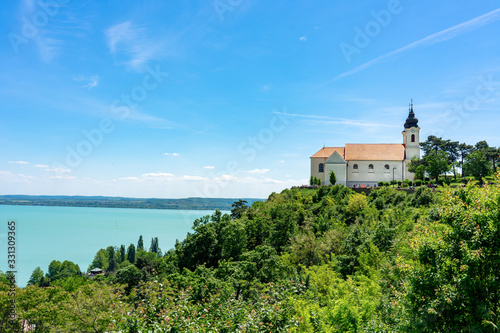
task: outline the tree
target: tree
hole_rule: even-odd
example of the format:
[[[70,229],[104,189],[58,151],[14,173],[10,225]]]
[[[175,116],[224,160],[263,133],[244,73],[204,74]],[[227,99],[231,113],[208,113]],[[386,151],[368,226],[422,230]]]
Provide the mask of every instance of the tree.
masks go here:
[[[330,170],[329,176],[329,180],[331,185],[335,185],[337,180],[336,177],[336,176],[333,170]]]
[[[32,273],[27,285],[39,285],[40,282],[44,275],[44,274],[40,267],[38,265]]]
[[[430,177],[435,179],[437,184],[439,180],[439,176],[444,173],[445,173],[449,170],[448,157],[446,153],[442,151],[437,152],[432,150],[425,158],[428,165],[427,165],[426,169],[430,176]]]
[[[460,142],[456,141],[447,140],[443,142],[443,151],[444,151],[448,154],[449,164],[452,167],[454,175],[455,180],[457,179],[456,168],[455,169],[456,164],[455,163],[459,156],[460,156],[459,151],[459,143]]]
[[[500,243],[498,239],[500,228],[498,221],[500,214],[500,186],[490,186],[483,188],[468,186],[465,188],[445,190],[442,206],[447,208],[441,210],[441,228],[446,228],[446,232],[440,233],[424,228],[417,233],[423,236],[414,243],[419,264],[414,266],[410,279],[411,291],[408,295],[413,317],[414,332],[495,332],[500,324],[500,319],[497,315],[500,307],[500,291],[498,277],[500,269]],[[497,175],[496,180],[500,181]]]
[[[96,254],[92,262],[88,268],[88,272],[89,271],[95,268],[99,268],[107,272],[109,264],[108,253],[105,249],[100,249]]]
[[[109,246],[106,250],[108,253],[108,258],[109,262],[108,267],[108,272],[113,272],[116,270],[117,264],[115,252],[115,248],[113,246]]]
[[[155,253],[159,256],[161,256],[161,250],[159,246],[159,244],[158,237],[153,237],[151,241],[150,249],[149,251],[153,253]]]
[[[464,167],[466,174],[474,177],[482,183],[482,179],[490,174],[491,170],[489,167],[489,164],[485,155],[482,151],[477,150],[468,155],[465,162]]]
[[[414,179],[417,180],[424,180],[426,160],[422,159],[417,159],[419,158],[413,157],[408,166],[408,171],[415,174]]]
[[[121,263],[125,261],[126,257],[126,252],[125,245],[121,245],[120,248],[119,262]]]
[[[130,263],[134,264],[135,262],[136,254],[136,250],[134,244],[130,244],[127,251],[127,259]]]
[[[144,250],[144,247],[143,238],[141,234],[138,241],[137,250]]]
[[[249,207],[245,204],[249,203],[245,200],[239,199],[239,200],[235,202],[230,206],[234,208],[231,209],[231,217],[234,219],[240,218],[243,214]]]
[[[420,145],[422,149],[424,152],[424,158],[432,151],[436,152],[437,153],[439,151],[443,151],[446,141],[441,138],[431,135],[430,137],[429,135],[427,141],[421,142]]]
[[[465,159],[471,152],[474,146],[468,145],[465,143],[460,143],[458,148],[459,152],[459,155],[461,159],[460,166],[462,169],[462,177],[466,176],[465,175],[464,166]]]

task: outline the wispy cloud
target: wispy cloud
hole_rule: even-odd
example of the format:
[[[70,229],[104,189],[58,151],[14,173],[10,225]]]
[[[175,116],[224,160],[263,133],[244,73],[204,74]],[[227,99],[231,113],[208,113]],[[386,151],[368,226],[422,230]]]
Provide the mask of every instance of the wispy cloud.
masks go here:
[[[308,115],[294,114],[278,112],[274,112],[272,113],[283,115],[294,117],[307,118],[317,120],[321,120],[321,124],[334,124],[351,126],[360,127],[381,127],[396,128],[400,126],[387,124],[370,122],[361,121],[352,119],[339,118],[335,118],[326,116],[312,115]]]
[[[173,156],[177,157],[181,155],[177,153],[164,153],[165,156]]]
[[[90,89],[97,86],[99,82],[99,76],[97,75],[93,75],[89,76],[77,75],[79,76],[74,76],[73,79],[74,80],[78,82],[83,82],[84,84],[82,87]]]
[[[115,25],[106,30],[105,33],[109,50],[111,54],[123,54],[129,58],[125,63],[134,69],[139,70],[150,60],[159,55],[163,43],[158,41],[153,41],[146,33],[146,28],[134,25],[129,20]]]
[[[205,166],[202,168],[207,169],[215,169],[215,167],[213,166]]]
[[[331,80],[325,83],[326,84],[351,75],[388,60],[397,56],[407,51],[418,48],[425,48],[454,38],[466,33],[477,29],[500,20],[500,8],[470,20],[433,34],[393,51],[369,61],[353,69],[338,75]]]
[[[16,164],[27,165],[31,163],[24,161],[10,161],[8,163],[12,164]]]
[[[142,175],[142,177],[146,179],[157,178],[163,178],[161,179],[168,178],[173,178],[174,176],[173,174],[169,173],[147,173]]]
[[[271,170],[269,169],[252,169],[254,170],[250,170],[246,171],[247,173],[252,174],[264,174],[269,172]]]

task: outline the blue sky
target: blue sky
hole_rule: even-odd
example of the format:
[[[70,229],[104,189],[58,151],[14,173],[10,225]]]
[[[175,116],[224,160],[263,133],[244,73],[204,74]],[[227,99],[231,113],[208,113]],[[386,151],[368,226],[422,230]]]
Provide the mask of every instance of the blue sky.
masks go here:
[[[342,146],[346,143],[399,143],[409,103],[413,97],[422,137],[435,135],[472,144],[485,139],[492,146],[500,146],[500,135],[497,128],[500,105],[500,9],[499,1],[428,1],[424,0],[356,1],[277,1],[233,0],[199,1],[115,1],[27,0],[23,1],[4,1],[0,9],[0,36],[0,194],[97,195],[173,198],[193,196],[218,197],[267,197],[271,192],[307,182],[310,166],[309,157],[323,146]]]

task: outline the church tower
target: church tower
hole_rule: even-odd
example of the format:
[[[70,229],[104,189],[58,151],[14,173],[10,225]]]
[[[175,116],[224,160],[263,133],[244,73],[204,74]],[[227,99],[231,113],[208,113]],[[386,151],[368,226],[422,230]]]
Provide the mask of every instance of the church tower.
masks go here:
[[[415,157],[420,159],[420,147],[419,143],[420,143],[419,137],[420,129],[418,126],[418,120],[415,116],[413,109],[413,101],[412,99],[409,109],[409,114],[404,125],[403,137],[403,141],[405,148],[406,160],[410,160]]]

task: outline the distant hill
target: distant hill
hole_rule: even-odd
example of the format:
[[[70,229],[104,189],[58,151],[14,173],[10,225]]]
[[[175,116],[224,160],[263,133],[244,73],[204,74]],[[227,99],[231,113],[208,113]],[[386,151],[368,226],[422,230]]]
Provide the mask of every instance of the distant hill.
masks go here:
[[[58,206],[81,207],[129,208],[148,209],[168,209],[191,210],[231,210],[231,206],[234,202],[240,200],[233,198],[204,198],[198,197],[174,199],[136,198],[114,197],[92,196],[42,196],[20,195],[2,195],[0,198],[0,205],[17,205],[40,206]],[[264,201],[264,199],[244,198],[250,206],[254,201]]]

